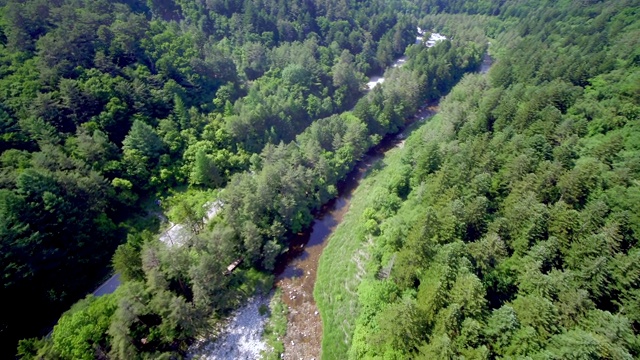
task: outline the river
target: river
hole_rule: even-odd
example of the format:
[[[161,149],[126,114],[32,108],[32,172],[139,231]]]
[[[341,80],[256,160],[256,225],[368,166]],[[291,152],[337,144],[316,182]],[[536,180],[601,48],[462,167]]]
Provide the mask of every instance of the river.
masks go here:
[[[365,156],[338,186],[339,196],[323,207],[308,230],[293,240],[284,259],[280,259],[276,272],[276,287],[282,289],[282,299],[288,308],[288,317],[287,332],[283,341],[285,348],[283,359],[319,359],[320,355],[322,335],[322,322],[313,295],[319,258],[330,236],[348,211],[352,196],[369,169],[382,158],[387,151],[404,143],[403,133],[385,137],[380,144],[369,151]],[[260,352],[256,350],[265,347],[260,337],[261,328],[257,332],[254,326],[262,328],[266,319],[264,315],[259,315],[258,308],[259,304],[266,304],[268,299],[257,298],[250,301],[238,311],[228,324],[218,340],[206,346],[207,350],[202,352],[202,345],[189,357],[212,359],[258,359]],[[420,108],[409,123],[418,123],[434,115],[438,110],[437,102]],[[492,64],[492,58],[486,53],[478,70],[482,74],[487,73]],[[406,61],[402,57],[393,65],[400,66]],[[230,342],[230,338],[236,340],[235,344]],[[380,83],[385,80],[375,82]]]
[[[315,244],[322,244],[336,226],[331,223],[338,219],[337,214],[328,216],[326,220],[317,219],[308,240],[309,247],[313,248]],[[180,224],[170,224],[169,228],[159,235],[159,240],[171,246],[181,244],[190,234],[184,225]],[[91,295],[100,296],[110,294],[114,292],[121,284],[120,274],[115,273],[95,290]],[[221,203],[215,202],[208,209],[205,222],[212,219],[222,207]],[[385,81],[384,77],[375,75],[370,78],[367,87],[369,90]],[[342,211],[339,209],[346,209],[347,202],[344,199],[338,198],[324,208],[335,205],[337,211]],[[406,61],[406,55],[395,60],[391,66],[392,68],[401,67]],[[313,284],[315,281],[315,268],[313,271],[313,281],[310,286],[309,295],[313,290]],[[315,256],[313,261],[317,264],[321,249]],[[280,269],[284,274],[291,274],[291,271]],[[289,254],[297,254],[296,249],[292,249]],[[311,269],[309,269],[306,277],[311,276]],[[340,214],[338,223],[342,219]],[[314,228],[318,222],[318,229]],[[306,256],[304,252],[300,255]]]
[[[282,299],[288,309],[287,332],[283,341],[285,348],[283,359],[319,359],[322,335],[322,323],[313,296],[319,258],[327,244],[327,240],[342,221],[344,215],[348,212],[352,196],[369,169],[384,157],[385,153],[391,149],[404,143],[405,138],[400,134],[386,136],[380,144],[371,149],[349,174],[338,184],[339,196],[323,206],[309,229],[293,239],[286,254],[280,259],[276,268],[276,276],[275,287],[282,290]],[[188,358],[203,359],[260,359],[260,351],[266,347],[261,338],[266,316],[260,314],[260,305],[267,304],[269,300],[262,297],[257,297],[248,301],[244,306],[237,310],[217,339],[212,342],[197,343],[190,352]],[[422,107],[412,119],[412,123],[418,123],[434,115],[438,109],[437,105]]]
[[[339,185],[339,196],[324,206],[312,225],[311,229],[293,241],[287,254],[287,259],[283,262],[284,266],[277,271],[276,286],[282,290],[283,300],[289,308],[287,333],[284,340],[285,351],[283,359],[319,359],[322,335],[322,323],[313,296],[319,258],[328,241],[326,241],[341,222],[348,211],[353,193],[369,169],[384,157],[386,152],[404,142],[404,136],[391,135],[384,138],[380,144],[371,149]],[[432,116],[437,112],[437,106],[433,105],[421,108],[412,121],[420,121]]]
[[[319,259],[328,239],[348,211],[353,193],[369,169],[384,156],[386,152],[395,147],[404,143],[404,135],[399,135],[390,135],[384,138],[380,144],[369,151],[339,186],[339,196],[324,207],[312,225],[311,230],[293,241],[287,256],[286,266],[278,272],[276,286],[282,289],[283,301],[289,308],[287,333],[284,340],[285,351],[283,359],[318,359],[320,354],[322,335],[322,322],[313,297],[313,293]],[[421,107],[407,127],[415,122],[421,122],[437,113],[438,107],[436,103]],[[492,65],[492,58],[486,53],[479,69],[480,74],[486,74]],[[401,59],[397,66],[401,65],[405,60]]]
[[[183,243],[187,237],[192,236],[183,224],[174,224],[170,223],[168,229],[158,236],[161,241],[171,246]],[[112,293],[121,285],[120,274],[115,273],[95,290],[92,294],[95,296],[100,296]],[[206,222],[212,219],[221,210],[222,204],[215,202],[208,208],[206,217],[204,220]],[[370,77],[367,83],[367,89],[370,90],[379,84],[384,83],[384,77],[380,75],[375,75]],[[394,61],[389,68],[394,68],[401,67],[406,62],[407,58],[406,56],[402,56]],[[421,34],[420,28],[418,28],[419,35]],[[419,36],[415,39],[421,39],[421,37]]]
[[[385,152],[403,142],[403,136],[390,135],[384,138],[380,144],[371,149],[338,186],[339,196],[323,206],[308,229],[292,240],[288,250],[278,261],[275,271],[276,276],[275,287],[282,290],[283,302],[288,306],[287,333],[283,341],[285,346],[284,359],[318,359],[322,334],[322,323],[313,296],[319,258],[325,246],[328,238],[342,221],[344,214],[348,211],[352,195],[369,168],[382,158]],[[260,357],[260,352],[266,346],[262,340],[262,330],[267,317],[259,313],[260,305],[267,304],[269,299],[257,297],[250,300],[236,311],[216,340],[196,343],[189,352],[188,358],[205,359],[255,359]],[[437,108],[424,106],[417,112],[412,121],[426,118],[434,114]],[[370,88],[385,80],[381,77],[377,76],[370,79]],[[402,57],[393,62],[392,67],[401,67],[405,62],[407,57]]]

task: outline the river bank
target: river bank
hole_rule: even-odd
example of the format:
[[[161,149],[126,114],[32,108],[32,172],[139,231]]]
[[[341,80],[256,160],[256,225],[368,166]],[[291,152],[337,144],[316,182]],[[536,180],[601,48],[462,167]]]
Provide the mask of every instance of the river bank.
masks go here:
[[[319,260],[327,244],[327,240],[342,221],[345,214],[349,211],[351,198],[360,184],[388,151],[398,147],[418,124],[435,114],[437,106],[433,105],[420,109],[402,133],[389,135],[369,151],[366,155],[338,186],[339,196],[331,201],[323,207],[309,229],[302,233],[291,242],[289,249],[276,270],[275,288],[281,290],[282,300],[287,308],[287,332],[283,339],[284,349],[283,359],[319,359],[322,337],[322,321],[313,296]],[[266,350],[266,343],[259,338],[267,317],[259,310],[270,301],[271,294],[266,297],[255,297],[251,299],[233,315],[211,342],[202,341],[193,346],[187,358],[196,359],[255,359],[259,353],[249,349]]]
[[[338,184],[339,196],[323,207],[308,230],[292,240],[285,256],[280,259],[276,272],[276,288],[281,290],[283,300],[288,310],[288,319],[287,332],[283,339],[284,351],[282,359],[317,358],[321,356],[322,328],[322,321],[314,299],[314,290],[319,260],[328,239],[342,221],[344,215],[349,209],[351,197],[362,181],[388,150],[402,146],[409,132],[406,125],[416,124],[438,112],[436,103],[432,102],[422,107],[412,116],[406,119],[406,124],[401,133],[387,135],[379,144],[370,150],[367,154],[343,180]],[[207,359],[230,358],[214,346],[211,352],[202,357]],[[240,324],[236,322],[229,322],[228,331],[233,332]],[[262,314],[253,312],[253,317],[258,317]],[[224,329],[219,338],[226,336]]]
[[[375,168],[388,151],[397,147],[403,143],[406,135],[411,132],[411,123],[417,123],[430,117],[437,111],[437,107],[433,105],[420,110],[402,133],[389,135],[382,140],[380,144],[371,149],[339,186],[339,196],[325,207],[325,209],[312,225],[311,232],[302,236],[293,242],[289,252],[291,259],[289,264],[277,278],[275,286],[283,290],[283,302],[287,305],[289,312],[287,333],[284,339],[285,352],[283,359],[316,359],[320,357],[322,337],[322,323],[313,293],[316,281],[319,261],[331,235],[342,222],[345,215],[350,209],[352,197],[372,168]]]
[[[381,194],[387,194],[387,188],[402,166],[402,158],[406,150],[403,145],[406,140],[423,125],[423,121],[417,121],[403,131],[401,136],[396,136],[396,146],[386,151],[383,158],[371,168],[359,186],[351,195],[351,206],[349,211],[344,217],[342,222],[326,242],[324,252],[319,260],[316,284],[314,290],[314,297],[318,303],[322,324],[328,328],[321,334],[323,358],[336,358],[337,353],[344,354],[351,340],[350,336],[353,332],[358,312],[357,306],[358,286],[368,272],[367,267],[371,256],[370,249],[372,245],[366,222],[363,216],[367,208],[375,208]],[[437,112],[437,108],[431,108],[430,118]]]
[[[387,204],[386,200],[380,200],[388,195],[392,186],[405,167],[403,160],[411,149],[401,147],[386,152],[383,159],[373,169],[372,176],[368,176],[352,195],[351,209],[328,240],[318,265],[318,276],[314,292],[324,328],[322,336],[322,357],[329,359],[344,358],[347,353],[359,311],[358,306],[358,288],[362,281],[376,272],[368,267],[371,262],[373,242],[372,233],[378,233],[381,219],[365,218],[364,214],[380,207],[380,202]],[[399,145],[404,145],[405,139],[412,140],[415,148],[416,141],[448,132],[437,117],[423,125],[423,120],[435,116],[440,108],[428,107],[420,113],[417,120],[398,135]],[[478,72],[485,75],[492,65],[492,58],[486,53]],[[383,260],[385,266],[377,275],[384,277],[388,275],[393,266],[394,258]]]
[[[262,334],[267,318],[267,313],[260,309],[265,309],[270,301],[272,294],[268,296],[257,296],[248,300],[245,305],[235,311],[234,314],[221,329],[220,334],[211,334],[214,340],[210,341],[206,339],[198,342],[192,346],[187,357],[189,359],[211,360],[222,359],[255,359],[260,358],[262,353],[267,350],[267,343],[262,339]]]
[[[255,334],[262,334],[266,317],[260,310],[262,306],[269,302],[274,293],[281,293],[283,302],[287,308],[287,331],[283,341],[285,350],[282,359],[318,358],[322,333],[322,325],[313,296],[318,261],[327,240],[348,210],[349,199],[368,169],[383,156],[384,152],[400,143],[403,139],[390,134],[376,146],[369,150],[367,154],[345,178],[338,186],[339,196],[323,206],[310,227],[293,239],[288,250],[279,261],[275,271],[276,276],[275,287],[280,292],[273,292],[267,297],[256,297],[249,300],[244,306],[237,310],[218,334],[211,336],[211,340],[200,341],[191,348],[187,357],[197,359],[256,359],[255,353],[251,351],[232,351],[231,348],[242,349],[245,343],[251,343],[253,348],[264,350],[267,342],[256,338]],[[390,68],[400,67],[407,61],[404,56],[395,60]],[[411,121],[414,121],[431,110],[423,106]],[[380,76],[375,76],[370,79],[369,85],[373,82],[382,83],[385,79]],[[244,338],[235,335],[244,332],[250,333],[249,337]]]

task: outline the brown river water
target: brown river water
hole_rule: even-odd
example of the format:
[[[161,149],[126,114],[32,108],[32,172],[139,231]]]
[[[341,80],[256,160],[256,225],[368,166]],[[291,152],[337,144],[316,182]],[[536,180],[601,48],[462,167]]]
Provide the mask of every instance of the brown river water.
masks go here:
[[[313,297],[318,261],[328,239],[348,211],[353,193],[372,166],[383,157],[387,151],[404,143],[405,134],[401,133],[387,136],[363,158],[338,186],[339,196],[321,208],[310,228],[293,240],[287,253],[278,263],[276,286],[282,290],[283,301],[288,307],[288,328],[284,341],[285,351],[283,359],[320,359],[322,332],[322,322]],[[436,102],[424,106],[408,121],[403,132],[408,132],[412,127],[437,113],[439,107]],[[113,292],[120,284],[119,273],[115,275],[93,293],[97,296]],[[479,73],[487,73],[493,62],[489,55],[485,55]]]
[[[287,333],[283,341],[285,346],[284,359],[319,359],[322,339],[322,322],[313,295],[319,258],[327,243],[327,240],[342,221],[344,216],[348,212],[352,196],[369,169],[378,161],[382,159],[387,151],[404,143],[405,134],[401,133],[387,136],[363,158],[339,185],[339,196],[324,206],[308,230],[293,240],[285,259],[279,262],[280,267],[276,269],[276,286],[282,290],[283,301],[289,308]],[[404,132],[408,132],[413,126],[436,114],[439,110],[437,101],[421,108],[406,124]],[[483,74],[487,73],[494,60],[486,53],[478,71]]]
[[[353,193],[369,170],[375,163],[383,158],[385,153],[393,148],[403,144],[405,136],[401,133],[385,137],[380,144],[369,151],[365,156],[338,186],[339,196],[324,206],[316,217],[309,230],[298,236],[292,243],[286,255],[286,259],[280,260],[280,268],[276,269],[276,286],[282,290],[283,301],[289,308],[287,333],[283,341],[285,346],[284,359],[319,359],[322,339],[322,322],[313,295],[319,258],[330,236],[341,222],[344,216],[348,212]],[[434,115],[438,109],[437,104],[423,108],[408,122],[407,126],[415,122],[421,121]]]

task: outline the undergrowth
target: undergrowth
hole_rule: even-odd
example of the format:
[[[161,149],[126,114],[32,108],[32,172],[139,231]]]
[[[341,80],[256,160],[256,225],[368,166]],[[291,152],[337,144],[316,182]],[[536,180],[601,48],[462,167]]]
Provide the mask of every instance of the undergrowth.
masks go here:
[[[263,335],[268,345],[269,349],[263,353],[263,360],[273,360],[280,359],[281,355],[284,351],[284,346],[283,339],[286,333],[287,327],[287,310],[286,306],[282,300],[282,293],[281,289],[277,289],[272,297],[269,306],[269,317]]]
[[[411,206],[403,206],[403,183],[408,184],[410,172],[405,171],[409,165],[403,162],[417,140],[430,135],[435,131],[447,131],[440,128],[441,124],[437,116],[413,131],[407,140],[405,147],[392,149],[386,153],[384,158],[371,168],[353,195],[349,211],[328,241],[320,260],[314,294],[323,322],[322,359],[344,359],[350,346],[351,340],[358,316],[358,288],[363,279],[376,277],[381,269],[381,265],[389,263],[391,259],[383,259],[377,255],[381,253],[375,250],[381,244],[374,245],[374,241],[385,221],[394,221],[396,212],[401,211],[404,218],[412,218],[411,211]]]

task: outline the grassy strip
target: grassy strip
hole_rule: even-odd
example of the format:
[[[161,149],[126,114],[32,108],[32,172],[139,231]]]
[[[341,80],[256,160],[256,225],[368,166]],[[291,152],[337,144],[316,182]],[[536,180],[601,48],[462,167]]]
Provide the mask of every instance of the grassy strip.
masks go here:
[[[281,355],[284,351],[284,346],[283,339],[286,333],[287,327],[287,308],[282,299],[282,293],[281,289],[277,289],[272,297],[269,305],[269,309],[260,309],[260,312],[266,311],[270,311],[270,315],[263,334],[269,348],[268,350],[263,353],[263,360],[276,360],[281,358]]]
[[[364,278],[374,278],[381,266],[388,263],[389,259],[380,259],[373,246],[377,228],[384,225],[384,221],[393,221],[387,217],[410,219],[415,218],[412,209],[413,197],[402,203],[397,215],[391,214],[383,215],[379,209],[381,200],[389,190],[403,165],[402,160],[410,151],[435,133],[446,133],[448,129],[443,129],[438,116],[421,126],[408,137],[405,147],[390,150],[380,162],[374,166],[353,194],[349,211],[331,237],[320,259],[314,294],[323,322],[322,359],[346,359],[358,316],[358,287]],[[377,218],[376,224],[372,224],[370,217]],[[373,208],[376,215],[371,216]]]

